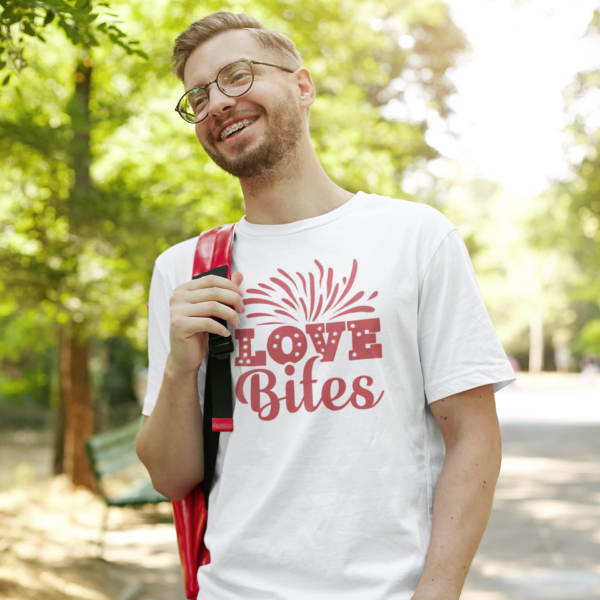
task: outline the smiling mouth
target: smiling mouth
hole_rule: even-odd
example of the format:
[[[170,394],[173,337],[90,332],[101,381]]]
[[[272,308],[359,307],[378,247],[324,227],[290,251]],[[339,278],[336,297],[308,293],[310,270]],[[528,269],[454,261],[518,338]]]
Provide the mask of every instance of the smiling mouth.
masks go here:
[[[219,138],[221,142],[230,138],[236,136],[239,132],[255,122],[256,119],[245,119],[238,122],[224,129]]]

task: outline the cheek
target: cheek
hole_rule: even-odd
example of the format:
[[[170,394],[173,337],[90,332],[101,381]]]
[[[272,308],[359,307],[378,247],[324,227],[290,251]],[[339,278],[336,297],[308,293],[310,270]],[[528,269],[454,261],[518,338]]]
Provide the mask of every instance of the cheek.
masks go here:
[[[203,147],[207,143],[208,137],[209,132],[207,128],[203,126],[203,123],[198,123],[200,124],[195,125],[195,133],[198,140]]]

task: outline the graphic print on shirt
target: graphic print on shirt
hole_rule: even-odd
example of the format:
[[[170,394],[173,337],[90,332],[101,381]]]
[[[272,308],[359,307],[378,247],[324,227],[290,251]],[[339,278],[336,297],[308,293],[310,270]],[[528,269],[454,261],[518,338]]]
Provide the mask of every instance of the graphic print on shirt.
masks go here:
[[[382,344],[377,342],[377,333],[381,330],[380,319],[375,317],[359,318],[362,313],[375,313],[375,308],[368,303],[378,296],[375,290],[367,297],[365,292],[353,289],[358,271],[358,262],[354,259],[348,277],[336,278],[332,268],[325,269],[318,260],[314,261],[318,271],[291,275],[281,268],[266,282],[247,289],[243,304],[257,311],[247,314],[247,319],[255,319],[257,327],[272,327],[264,348],[258,348],[254,342],[257,331],[253,328],[236,329],[235,334],[238,345],[234,366],[250,369],[241,373],[236,385],[236,396],[239,402],[249,405],[262,421],[274,420],[284,408],[292,414],[301,410],[314,413],[319,407],[323,410],[338,411],[348,407],[362,410],[372,408],[379,403],[384,394],[369,375],[359,375],[348,380],[340,376],[330,377],[321,383],[313,373],[315,362],[334,363],[329,370],[333,370],[339,365],[340,374],[347,372],[348,361],[382,359]],[[279,398],[276,392],[277,378],[274,372],[281,365],[285,365],[285,394]],[[338,353],[338,348],[344,335],[351,339],[351,347],[348,353]]]

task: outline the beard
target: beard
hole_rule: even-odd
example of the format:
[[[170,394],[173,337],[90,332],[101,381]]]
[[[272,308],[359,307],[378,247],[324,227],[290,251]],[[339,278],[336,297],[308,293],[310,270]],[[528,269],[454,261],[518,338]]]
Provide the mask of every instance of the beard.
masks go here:
[[[238,147],[236,156],[226,156],[219,152],[218,145],[203,145],[204,149],[217,166],[226,172],[240,179],[268,179],[286,160],[291,160],[302,134],[302,121],[298,110],[290,92],[281,102],[273,107],[268,113],[263,107],[259,107],[261,118],[268,115],[268,127],[261,141],[254,147],[249,149],[242,144]],[[232,113],[230,117],[237,117],[236,113]]]

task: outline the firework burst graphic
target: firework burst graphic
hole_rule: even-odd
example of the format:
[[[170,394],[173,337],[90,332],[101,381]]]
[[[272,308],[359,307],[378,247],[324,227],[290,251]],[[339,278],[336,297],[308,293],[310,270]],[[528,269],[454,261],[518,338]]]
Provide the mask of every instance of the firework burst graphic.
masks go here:
[[[258,284],[258,288],[250,288],[246,291],[249,297],[243,300],[245,305],[255,306],[263,312],[248,313],[247,318],[273,319],[257,325],[283,325],[291,322],[302,323],[328,322],[352,313],[369,313],[375,310],[371,305],[358,304],[364,297],[366,292],[353,290],[359,264],[354,258],[350,275],[335,282],[334,270],[328,267],[326,275],[324,268],[318,260],[313,260],[319,272],[309,272],[307,276],[297,272],[294,277],[282,269],[277,269],[279,276],[270,277],[270,285],[263,283]],[[368,302],[377,296],[379,292],[375,291],[363,302]]]

